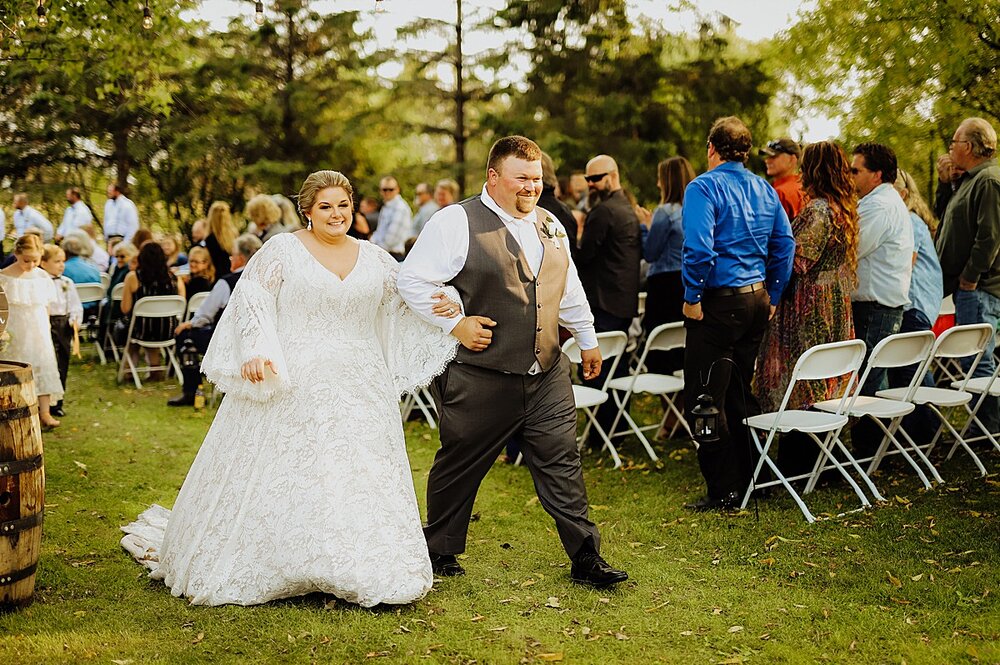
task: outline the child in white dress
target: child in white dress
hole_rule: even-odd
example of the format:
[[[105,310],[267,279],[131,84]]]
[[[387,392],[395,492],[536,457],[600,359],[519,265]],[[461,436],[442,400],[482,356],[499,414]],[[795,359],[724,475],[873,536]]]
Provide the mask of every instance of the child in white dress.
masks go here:
[[[83,321],[83,307],[74,282],[64,275],[66,255],[58,245],[46,244],[43,248],[41,268],[51,276],[57,299],[48,307],[52,341],[55,349],[60,382],[65,392],[66,382],[74,338],[78,333]],[[53,416],[60,417],[64,416],[62,398],[51,406],[50,411]]]
[[[61,400],[64,392],[59,377],[55,352],[51,337],[48,307],[56,298],[56,292],[50,275],[38,267],[42,258],[43,247],[40,237],[28,233],[17,240],[14,248],[15,262],[0,271],[0,283],[7,296],[9,308],[8,322],[9,344],[0,354],[0,360],[28,363],[32,366],[36,392],[38,396],[39,416],[42,427],[47,430],[59,426],[60,422],[51,416],[50,407],[52,402]]]

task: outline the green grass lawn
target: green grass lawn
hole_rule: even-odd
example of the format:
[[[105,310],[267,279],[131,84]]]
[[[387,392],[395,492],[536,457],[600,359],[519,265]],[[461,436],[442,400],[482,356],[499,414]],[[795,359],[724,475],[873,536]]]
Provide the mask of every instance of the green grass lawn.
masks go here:
[[[604,557],[629,571],[632,579],[614,591],[595,591],[570,585],[568,565],[551,521],[537,502],[527,470],[498,464],[480,489],[463,578],[441,580],[424,600],[403,608],[360,609],[327,597],[313,596],[255,607],[191,607],[154,581],[118,545],[121,527],[154,501],[170,507],[212,417],[164,405],[175,386],[155,384],[140,391],[115,385],[112,368],[78,363],[72,367],[64,427],[46,436],[47,505],[43,547],[33,606],[0,616],[0,663],[378,662],[513,663],[740,663],[925,663],[1000,662],[998,584],[1000,488],[997,453],[983,453],[991,475],[984,480],[959,456],[939,467],[948,484],[926,493],[913,476],[901,472],[880,476],[877,483],[890,502],[874,510],[807,525],[787,496],[773,498],[742,515],[692,515],[680,506],[704,490],[692,447],[675,441],[658,447],[662,464],[647,464],[637,443],[625,443],[622,454],[633,459],[623,471],[592,455],[584,459],[593,518],[602,527]],[[420,423],[408,423],[407,438],[420,503],[437,442],[436,433]],[[852,491],[841,487],[819,490],[808,502],[815,512],[835,514],[856,504]]]

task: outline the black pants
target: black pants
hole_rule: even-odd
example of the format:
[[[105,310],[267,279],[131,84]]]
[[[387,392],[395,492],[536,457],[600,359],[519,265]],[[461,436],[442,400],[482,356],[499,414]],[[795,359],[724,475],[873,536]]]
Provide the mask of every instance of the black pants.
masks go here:
[[[50,316],[51,337],[55,350],[58,371],[63,389],[65,391],[71,352],[73,336],[73,329],[69,322],[69,317],[65,315]]]
[[[596,333],[619,331],[627,333],[633,319],[616,316],[597,308],[593,308]],[[609,399],[598,408],[596,416],[597,421],[609,436],[614,433],[610,429],[617,413],[617,408],[613,399]],[[600,375],[591,379],[582,381],[583,385],[598,389],[602,388],[613,363],[613,359],[605,359],[602,363]],[[618,363],[613,378],[617,378],[628,375],[628,366],[627,359],[623,354]],[[627,426],[623,417],[618,424],[617,431],[627,431]],[[596,445],[603,445],[603,440],[598,439],[596,431],[591,433]]]
[[[658,273],[647,278],[647,292],[646,307],[642,322],[644,331],[648,335],[654,328],[665,323],[684,320],[682,313],[684,290],[680,271]],[[684,349],[677,349],[670,351],[652,351],[645,362],[648,371],[661,374],[669,374],[684,368]]]
[[[700,445],[698,452],[699,463],[711,498],[720,499],[732,492],[743,493],[748,486],[758,455],[751,441],[743,419],[760,413],[760,407],[751,390],[751,380],[762,337],[768,325],[770,301],[766,290],[761,289],[752,293],[714,296],[706,293],[702,305],[703,317],[702,321],[686,320],[687,337],[685,353],[685,406],[689,414],[696,405],[698,396],[706,392],[712,396],[720,414],[719,432],[720,440],[716,443]],[[712,369],[709,385],[704,385]]]
[[[176,347],[179,351],[189,339],[193,342],[199,354],[204,354],[207,350],[212,334],[212,327],[190,328],[176,337]],[[200,363],[192,367],[182,366],[183,386],[183,393],[188,396],[194,396],[201,381]]]
[[[549,371],[534,375],[507,374],[454,361],[432,384],[431,389],[439,414],[439,428],[441,443],[429,475],[427,493],[427,524],[424,531],[429,551],[438,554],[458,554],[465,551],[469,523],[476,495],[483,479],[512,435],[517,435],[541,505],[555,520],[558,533],[566,552],[572,557],[586,544],[597,551],[600,543],[598,530],[588,515],[589,510],[579,454],[576,444],[576,413],[569,373],[570,365],[564,355]]]

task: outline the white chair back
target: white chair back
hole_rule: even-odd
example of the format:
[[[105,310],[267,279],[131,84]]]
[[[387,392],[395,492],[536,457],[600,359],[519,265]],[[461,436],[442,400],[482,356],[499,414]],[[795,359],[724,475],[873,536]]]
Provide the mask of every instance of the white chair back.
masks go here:
[[[95,283],[85,283],[81,284],[76,284],[75,287],[81,303],[85,305],[89,303],[97,302],[101,301],[104,297],[106,290],[101,284]]]
[[[108,273],[102,272],[100,275],[100,282],[105,292],[109,286],[111,281],[111,277]]]
[[[186,304],[184,297],[177,295],[170,295],[168,296],[148,296],[140,299],[135,305],[132,312],[133,316],[133,320],[138,317],[151,318],[179,317],[183,315],[185,310]]]
[[[983,351],[993,333],[993,329],[989,324],[981,323],[956,326],[945,330],[938,339],[932,354],[937,358],[960,358],[977,355]]]
[[[111,292],[111,300],[120,302],[123,298],[124,287],[124,283],[122,282],[115,285]]]
[[[647,339],[646,346],[646,353],[653,351],[668,351],[684,347],[686,343],[686,330],[683,322],[679,321],[662,324],[651,331]]]
[[[942,300],[938,316],[942,316],[953,315],[956,313],[954,301],[953,296],[949,295]]]
[[[904,401],[910,401],[921,382],[931,360],[935,339],[933,332],[927,330],[891,335],[878,342],[870,355],[867,365],[858,382],[848,410],[852,409],[871,371],[878,368],[894,368],[918,365],[907,388]]]
[[[605,332],[597,334],[598,343],[602,358],[605,361],[619,356],[624,353],[627,342],[627,333],[616,331],[614,332]],[[582,363],[581,350],[578,344],[574,338],[570,338],[562,345],[562,352],[567,355],[572,363]]]
[[[795,366],[780,407],[775,416],[775,424],[779,421],[798,381],[826,379],[842,376],[847,374],[851,375],[838,406],[837,415],[843,413],[852,394],[859,370],[864,360],[867,347],[863,340],[847,340],[814,346],[801,355]]]
[[[184,317],[185,321],[191,320],[197,310],[204,302],[208,297],[210,293],[209,291],[204,291],[192,295],[188,301],[186,311]]]
[[[644,316],[646,309],[647,292],[643,291],[638,293],[638,315],[640,318]]]

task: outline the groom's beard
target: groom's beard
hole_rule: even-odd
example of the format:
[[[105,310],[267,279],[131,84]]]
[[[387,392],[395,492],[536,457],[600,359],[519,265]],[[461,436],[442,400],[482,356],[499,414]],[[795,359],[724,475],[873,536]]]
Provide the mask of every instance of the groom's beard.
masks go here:
[[[531,213],[536,206],[539,197],[535,195],[528,196],[516,195],[516,208],[520,213],[525,214]]]

